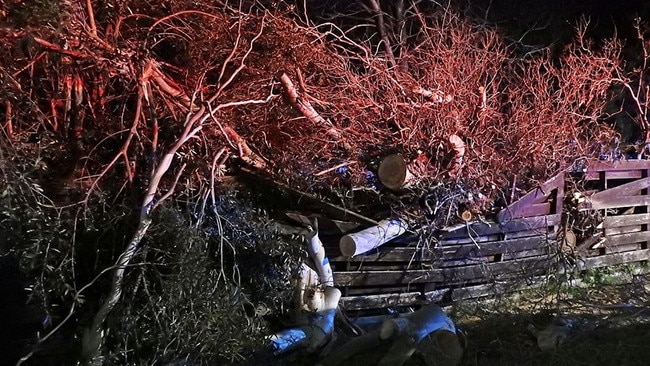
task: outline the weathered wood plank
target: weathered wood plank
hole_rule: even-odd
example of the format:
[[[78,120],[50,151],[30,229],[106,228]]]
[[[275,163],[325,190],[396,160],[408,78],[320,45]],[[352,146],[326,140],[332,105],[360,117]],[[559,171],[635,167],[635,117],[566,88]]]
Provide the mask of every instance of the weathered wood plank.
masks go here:
[[[548,279],[543,276],[536,276],[527,279],[504,281],[498,282],[464,287],[453,289],[451,296],[451,300],[454,302],[482,297],[498,295],[520,291],[524,289],[529,289],[538,288],[544,284]]]
[[[551,227],[546,228],[546,232],[541,229],[538,229],[534,231],[520,231],[504,233],[502,237],[505,240],[513,240],[511,241],[527,238],[539,236],[546,236],[550,242],[556,238],[559,226],[556,225]]]
[[[626,244],[641,242],[650,240],[650,231],[645,231],[641,232],[634,232],[616,235],[610,236],[606,236],[605,246],[608,247],[616,246]]]
[[[614,171],[607,171],[605,179],[609,180],[624,179],[635,179],[642,178],[644,174],[642,170],[616,170]],[[584,180],[601,180],[601,171],[588,171],[584,176]]]
[[[605,252],[606,254],[615,253],[619,253],[624,252],[633,251],[641,249],[641,244],[639,243],[632,243],[628,244],[620,244],[616,246],[609,247],[605,247]]]
[[[337,272],[345,271],[349,272],[368,271],[403,271],[408,270],[410,271],[437,268],[443,266],[443,262],[441,260],[437,260],[427,263],[415,261],[411,263],[407,262],[360,262],[348,264],[342,263],[333,263],[334,265],[333,270]]]
[[[427,291],[423,294],[419,292],[390,293],[361,296],[350,296],[342,297],[340,303],[346,311],[351,311],[371,309],[377,309],[390,307],[416,305],[426,303],[440,303],[447,297],[452,301],[459,301],[514,292],[524,289],[536,288],[542,285],[547,279],[542,276],[537,276],[521,281],[513,280],[484,284],[467,286],[459,288],[448,287]]]
[[[543,203],[548,200],[553,193],[554,190],[563,192],[564,180],[565,173],[561,172],[554,177],[543,183],[535,189],[527,193],[518,200],[499,212],[497,216],[499,223],[503,224],[512,220],[512,219],[526,217],[534,215],[528,211],[532,205]],[[538,214],[548,214],[550,211],[546,211]]]
[[[589,197],[590,200],[599,202],[608,203],[624,197],[640,195],[642,189],[647,189],[650,185],[650,177],[645,177],[607,189],[596,193]]]
[[[392,293],[372,295],[350,296],[341,297],[339,304],[342,308],[348,311],[385,308],[390,307],[411,305],[419,301],[417,300],[423,296],[418,292],[410,292],[408,293]]]
[[[513,240],[505,240],[494,242],[490,242],[477,246],[472,244],[455,247],[444,247],[444,259],[452,259],[485,256],[522,251],[539,248],[539,247],[548,245],[548,240],[546,236],[535,236]]]
[[[444,279],[442,270],[438,269],[430,270],[389,271],[350,271],[334,272],[335,286],[368,286],[401,284],[406,285],[418,283],[435,282],[442,282]]]
[[[524,231],[535,231],[532,235],[544,233],[548,232],[548,228],[561,223],[561,213],[557,214],[514,219],[501,223],[487,223],[480,221],[472,223],[468,225],[454,227],[449,229],[449,231],[443,231],[440,236],[443,241],[453,238],[466,237],[470,236],[475,237],[505,233]]]
[[[603,221],[603,227],[606,229],[618,227],[625,226],[639,225],[650,224],[650,213],[642,213],[638,214],[634,214],[611,216],[606,216]]]
[[[483,282],[498,279],[527,276],[537,274],[541,271],[545,270],[553,260],[551,257],[545,256],[541,257],[526,258],[514,261],[496,262],[487,264],[463,267],[456,267],[447,269],[443,269],[445,279],[443,283],[448,285],[459,284],[463,284],[467,282]]]
[[[583,270],[591,268],[596,268],[613,265],[632,262],[645,261],[650,259],[650,248],[636,251],[602,255],[593,257],[585,258],[577,262],[578,269]]]
[[[551,202],[544,202],[542,203],[538,203],[532,204],[519,208],[518,216],[524,218],[522,217],[540,216],[547,215],[551,213]],[[504,221],[499,221],[502,222]]]
[[[487,242],[477,242],[478,246],[474,243],[458,245],[451,245],[444,243],[440,247],[428,249],[429,248],[418,248],[414,246],[406,247],[381,247],[375,252],[349,258],[345,256],[336,256],[330,258],[330,262],[334,263],[343,262],[355,263],[362,262],[378,262],[382,263],[395,262],[427,262],[429,263],[457,259],[472,258],[537,249],[541,247],[547,247],[552,239],[545,235],[539,235],[517,239],[502,240]]]
[[[604,228],[604,234],[607,236],[611,236],[628,233],[634,232],[638,232],[643,231],[643,229],[642,225],[631,225],[629,226],[622,226],[616,227]]]
[[[549,247],[545,248],[540,248],[516,252],[504,253],[502,257],[502,261],[517,260],[525,258],[536,257],[541,257],[549,254]]]
[[[444,238],[440,237],[438,241],[440,245],[444,246],[451,245],[455,245],[481,243],[491,242],[498,241],[502,239],[502,233],[496,233],[498,234],[486,235],[480,236],[478,237],[474,235],[470,237],[466,235],[458,237],[450,238]]]
[[[480,256],[478,257],[472,257],[453,259],[446,260],[442,262],[438,265],[438,268],[451,268],[456,267],[471,266],[490,263],[490,257],[484,257]],[[494,262],[494,260],[491,261]]]
[[[364,296],[380,294],[397,293],[399,294],[404,293],[408,293],[415,292],[420,290],[422,286],[421,283],[413,286],[402,286],[386,287],[383,285],[379,287],[375,286],[367,287],[348,287],[346,296]]]
[[[447,284],[460,283],[471,280],[490,278],[508,273],[509,274],[516,274],[522,271],[533,272],[537,269],[544,268],[550,261],[548,257],[541,258],[529,258],[516,261],[499,262],[486,264],[481,264],[462,267],[446,268],[442,268],[427,270],[387,271],[354,271],[334,272],[335,285],[344,287],[351,286],[401,285],[408,285],[416,283],[434,283],[438,282]]]
[[[409,247],[381,247],[377,250],[369,253],[365,253],[351,258],[346,256],[336,256],[330,258],[330,262],[409,262],[413,261],[430,262],[442,257],[443,256],[443,252],[442,248],[434,248],[430,249],[424,248],[417,248],[414,246]]]
[[[638,196],[621,197],[614,200],[610,200],[603,202],[598,200],[594,200],[589,198],[583,203],[579,205],[580,210],[597,209],[606,209],[613,208],[630,207],[643,206],[650,205],[650,196],[646,195]]]
[[[604,171],[611,172],[609,171],[632,170],[645,170],[650,169],[650,160],[631,160],[609,161],[595,160],[587,163],[587,172],[592,171]]]

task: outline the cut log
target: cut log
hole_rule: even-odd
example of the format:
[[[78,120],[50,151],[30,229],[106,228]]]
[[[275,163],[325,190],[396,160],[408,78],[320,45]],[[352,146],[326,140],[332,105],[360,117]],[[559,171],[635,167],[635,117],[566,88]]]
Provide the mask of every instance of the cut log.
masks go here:
[[[345,256],[351,257],[368,252],[404,233],[408,227],[406,223],[401,220],[395,219],[381,220],[377,226],[371,227],[356,233],[344,235],[340,240],[340,251]]]
[[[390,155],[383,158],[378,169],[378,178],[383,185],[392,190],[398,190],[407,186],[413,180],[414,176],[408,168],[407,164],[403,156],[396,154]]]

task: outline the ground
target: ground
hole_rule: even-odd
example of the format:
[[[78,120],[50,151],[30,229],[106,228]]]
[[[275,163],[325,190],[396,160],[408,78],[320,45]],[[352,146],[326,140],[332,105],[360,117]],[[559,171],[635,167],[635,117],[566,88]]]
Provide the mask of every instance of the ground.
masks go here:
[[[467,346],[463,365],[645,365],[649,354],[645,345],[650,339],[650,309],[648,303],[650,292],[647,274],[613,274],[606,269],[600,279],[566,288],[557,292],[559,288],[553,286],[536,290],[525,291],[511,298],[505,298],[494,301],[470,303],[459,306],[455,318],[459,327],[467,333]],[[558,323],[565,324],[566,338],[558,344],[557,349],[542,351],[538,346],[535,336],[527,329],[532,325],[541,330]]]

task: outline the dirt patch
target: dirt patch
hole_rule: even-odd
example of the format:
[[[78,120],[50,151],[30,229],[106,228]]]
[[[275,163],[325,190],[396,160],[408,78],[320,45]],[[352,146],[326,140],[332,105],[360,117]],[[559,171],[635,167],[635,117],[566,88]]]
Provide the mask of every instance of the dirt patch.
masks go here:
[[[544,296],[544,290],[525,292],[513,298],[496,301],[465,303],[459,306],[455,318],[459,327],[467,334],[467,347],[462,365],[645,365],[650,354],[645,346],[650,339],[650,293],[647,287],[647,275],[635,276],[634,282],[617,284],[594,283],[585,287],[571,288],[567,291]],[[553,335],[557,340],[555,349],[541,350],[536,336],[531,331],[531,325],[538,331],[544,331],[554,326],[558,327]]]

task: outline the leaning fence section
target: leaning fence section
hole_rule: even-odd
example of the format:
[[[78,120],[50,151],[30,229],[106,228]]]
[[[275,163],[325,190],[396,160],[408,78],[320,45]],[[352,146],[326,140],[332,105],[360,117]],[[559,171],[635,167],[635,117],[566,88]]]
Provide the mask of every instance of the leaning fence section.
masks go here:
[[[650,257],[648,246],[650,239],[650,197],[648,190],[650,186],[650,161],[645,160],[609,162],[597,161],[587,165],[585,170],[572,175],[573,180],[578,182],[579,190],[571,197],[572,205],[567,211],[568,218],[566,228],[569,238],[575,242],[575,251],[578,258],[578,265],[585,269],[646,260]]]
[[[435,302],[455,301],[503,293],[516,288],[536,284],[541,275],[557,269],[558,261],[570,257],[578,270],[648,260],[650,253],[648,248],[650,215],[650,160],[610,162],[595,161],[584,166],[581,170],[558,174],[501,211],[493,221],[466,222],[441,230],[433,240],[419,240],[415,237],[401,237],[364,254],[351,257],[345,256],[334,246],[326,248],[333,268],[335,285],[342,289],[341,306],[350,311],[414,305]]]

